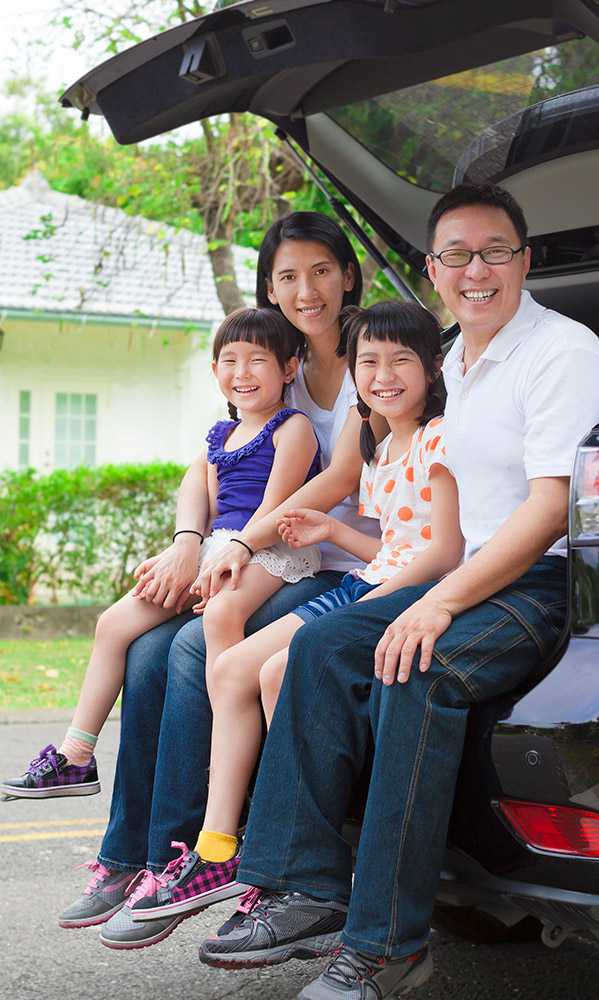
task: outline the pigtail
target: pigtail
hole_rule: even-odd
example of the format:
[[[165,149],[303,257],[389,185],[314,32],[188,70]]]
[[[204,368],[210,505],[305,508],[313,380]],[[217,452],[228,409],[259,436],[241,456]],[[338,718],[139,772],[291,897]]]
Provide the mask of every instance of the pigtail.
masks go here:
[[[363,459],[366,464],[370,464],[374,457],[376,450],[376,439],[370,423],[371,408],[357,395],[357,409],[362,421],[360,433],[360,451]]]
[[[238,412],[236,407],[232,402],[227,402],[227,407],[230,418],[235,421],[239,420],[238,416]]]
[[[357,330],[364,322],[365,310],[356,305],[348,305],[341,310],[339,318],[340,328],[340,337],[336,352],[337,357],[345,357],[348,349],[348,339],[355,324],[357,324]]]
[[[419,422],[422,427],[429,421],[434,418],[443,415],[445,407],[447,394],[441,370],[438,370],[429,385],[424,410]]]

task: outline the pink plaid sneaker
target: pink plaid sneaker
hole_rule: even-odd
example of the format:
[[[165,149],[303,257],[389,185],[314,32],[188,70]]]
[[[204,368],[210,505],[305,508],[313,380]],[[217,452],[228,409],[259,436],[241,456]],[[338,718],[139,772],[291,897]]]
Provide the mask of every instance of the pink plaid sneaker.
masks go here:
[[[156,877],[156,883],[152,890],[130,901],[132,918],[136,922],[150,921],[200,911],[218,902],[242,895],[248,886],[236,882],[235,878],[239,862],[239,855],[226,862],[206,862],[194,851],[190,851],[184,843],[173,842],[172,846],[181,848],[180,857],[169,863],[162,874]]]

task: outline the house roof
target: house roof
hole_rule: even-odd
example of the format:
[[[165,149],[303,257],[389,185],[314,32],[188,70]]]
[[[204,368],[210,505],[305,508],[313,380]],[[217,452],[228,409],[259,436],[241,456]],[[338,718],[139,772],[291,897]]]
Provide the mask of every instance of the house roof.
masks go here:
[[[111,316],[145,317],[195,323],[219,321],[224,314],[216,293],[205,237],[129,214],[124,211],[54,191],[39,173],[33,172],[18,186],[0,192],[0,310],[15,310]],[[257,252],[236,245],[233,249],[237,281],[244,295],[253,300]]]

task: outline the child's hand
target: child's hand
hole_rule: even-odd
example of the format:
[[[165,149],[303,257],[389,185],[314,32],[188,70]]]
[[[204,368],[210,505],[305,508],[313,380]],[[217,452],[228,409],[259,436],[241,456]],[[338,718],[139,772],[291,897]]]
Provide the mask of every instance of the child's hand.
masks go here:
[[[327,515],[321,512],[305,508],[285,512],[278,524],[278,530],[284,542],[294,549],[326,541],[331,537],[332,519]]]
[[[200,595],[200,597],[202,593],[201,586],[201,577],[199,574],[189,587],[189,593],[193,595]]]
[[[206,607],[207,601],[203,600],[196,604],[192,605],[192,612],[196,615],[202,615]]]

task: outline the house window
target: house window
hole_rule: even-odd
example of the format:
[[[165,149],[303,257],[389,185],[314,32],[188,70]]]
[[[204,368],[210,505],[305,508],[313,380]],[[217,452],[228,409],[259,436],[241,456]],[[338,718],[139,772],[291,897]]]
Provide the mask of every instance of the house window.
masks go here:
[[[30,441],[31,419],[31,392],[27,390],[22,390],[19,394],[19,425],[18,448],[18,463],[20,468],[27,468],[30,463]]]
[[[70,468],[80,465],[94,466],[96,462],[96,429],[97,397],[93,394],[69,393],[57,393],[55,409],[55,466]]]

